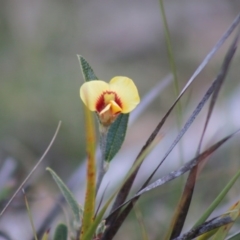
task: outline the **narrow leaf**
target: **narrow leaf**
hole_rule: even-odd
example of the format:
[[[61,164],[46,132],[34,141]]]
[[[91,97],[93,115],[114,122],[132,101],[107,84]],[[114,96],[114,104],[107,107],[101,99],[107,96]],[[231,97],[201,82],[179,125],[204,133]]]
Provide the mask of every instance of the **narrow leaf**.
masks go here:
[[[220,227],[230,223],[233,221],[231,217],[229,215],[222,218],[218,217],[210,220],[202,225],[192,229],[186,233],[178,237],[173,239],[174,240],[188,240],[193,239],[207,232],[212,231],[212,230]]]
[[[176,98],[179,94],[179,83],[177,75],[177,71],[174,54],[173,52],[171,40],[170,33],[168,26],[166,15],[164,7],[163,0],[159,0],[161,13],[162,20],[164,28],[165,38],[166,43],[168,52],[168,55],[170,67],[174,78],[174,92]],[[180,129],[182,120],[182,110],[181,103],[180,100],[177,106],[177,121],[178,129]],[[180,153],[182,156],[181,150]]]
[[[224,138],[215,144],[213,145],[201,154],[200,154],[198,158],[196,157],[187,163],[182,166],[182,167],[175,171],[173,171],[157,180],[144,188],[138,192],[135,196],[131,198],[113,211],[112,210],[111,214],[106,218],[107,224],[111,222],[114,216],[115,218],[115,223],[111,225],[111,229],[110,231],[108,227],[103,235],[107,237],[102,239],[112,239],[131,210],[135,203],[141,195],[158,187],[180,176],[194,167],[198,163],[199,159],[203,160],[211,154],[229,139],[239,132],[240,130],[239,130],[234,133]],[[124,208],[119,216],[118,217],[118,213],[125,204],[128,204],[126,208]]]
[[[85,81],[95,80],[99,80],[98,79],[95,74],[92,68],[88,62],[80,55],[77,55],[80,65],[83,75]]]
[[[48,240],[49,234],[49,230],[48,230],[46,231],[45,231],[41,239],[42,240]]]
[[[138,156],[142,155],[141,154],[147,147],[155,138],[159,132],[168,117],[180,99],[193,82],[201,71],[202,71],[207,64],[213,56],[226,40],[228,38],[239,23],[240,21],[240,13],[233,22],[229,28],[220,39],[209,53],[193,74],[179,95],[157,126],[148,139],[146,143],[142,148]],[[126,185],[124,185],[117,196],[115,201],[111,210],[111,212],[119,206],[125,201],[130,190],[134,180],[138,172],[139,168],[136,171],[129,180]],[[177,141],[176,142],[180,141],[181,135],[180,138],[175,140]],[[170,148],[170,152],[167,153],[166,156],[173,150],[171,149]],[[108,229],[110,231],[111,229],[111,225]],[[174,149],[175,144],[174,142],[173,147]],[[161,162],[160,166],[163,163]],[[149,177],[152,178],[152,176]]]
[[[67,240],[68,230],[66,225],[64,224],[59,224],[56,229],[55,231],[53,240]]]
[[[148,235],[146,229],[146,227],[144,223],[144,219],[142,215],[141,211],[138,205],[139,204],[135,204],[134,206],[134,210],[137,220],[138,221],[141,232],[142,238],[144,240],[149,240]]]
[[[162,177],[152,183],[139,191],[135,196],[139,196],[164,184],[180,176],[191,169],[195,166],[200,163],[201,160],[203,160],[215,151],[224,143],[228,140],[235,135],[240,132],[240,130],[237,130],[237,131],[233,133],[222,139],[202,153],[199,156],[194,158],[190,161],[183,165],[182,167],[175,171],[173,171],[165,176]]]
[[[171,221],[171,223],[169,229],[165,238],[166,240],[171,239],[173,239],[180,235],[181,232],[184,225],[185,221],[189,208],[192,198],[197,176],[197,164],[195,167],[190,170],[191,171],[188,177],[180,200],[178,204],[177,205],[174,215]]]
[[[207,220],[207,219],[216,208],[221,202],[228,192],[232,187],[236,181],[240,176],[240,169],[233,177],[220,193],[209,207],[200,218],[194,226],[195,227],[199,225],[200,225]]]
[[[237,15],[237,16],[226,31],[216,44],[214,46],[201,63],[195,71],[183,89],[180,94],[178,98],[186,91],[199,74],[205,67],[209,62],[211,59],[220,48],[223,44],[228,38],[232,33],[237,26],[239,25],[240,21],[240,14]]]
[[[167,235],[165,239],[172,239],[178,236],[181,232],[186,219],[191,202],[194,190],[198,172],[198,164],[190,172],[185,185],[183,193],[175,212]],[[219,73],[215,81],[215,87],[210,103],[207,115],[202,134],[200,140],[196,155],[197,156],[199,155],[204,136],[214,107],[219,93],[222,85],[225,79],[231,62],[237,47],[238,35],[237,35],[228,50]]]
[[[240,231],[238,231],[238,232],[233,234],[226,239],[227,240],[239,240],[240,238]]]
[[[170,147],[165,154],[162,160],[161,161],[152,173],[145,182],[138,193],[134,198],[135,199],[142,194],[145,190],[143,191],[146,187],[148,183],[149,183],[153,176],[165,160],[186,132],[202,109],[204,105],[211,95],[215,88],[216,82],[214,82],[207,91],[203,98],[197,106],[190,117],[187,121],[174,141]],[[125,200],[127,196],[133,182],[139,169],[139,167],[133,174],[126,184],[123,186],[118,195],[116,199],[112,208],[110,217],[108,219],[108,223],[113,222],[113,217],[117,216],[117,212],[115,212],[120,210],[119,206],[123,205],[122,204],[122,200],[126,201]],[[155,129],[154,131],[140,152],[139,155],[141,155],[141,152],[154,140],[156,132],[154,132],[158,129]],[[193,168],[192,164],[189,168],[184,168],[181,170],[185,171],[180,174],[180,175]],[[132,204],[128,206],[130,208],[125,209],[124,215],[127,216],[125,213],[130,212]],[[162,124],[164,123],[166,119],[165,119],[168,115],[166,114],[164,118],[162,120],[157,127],[157,128]],[[113,235],[113,231],[110,224],[110,227],[105,231],[110,231]],[[173,175],[168,175],[168,178],[169,176],[171,181],[176,175],[172,176]],[[155,182],[154,183],[148,187],[152,188],[151,187],[155,188]],[[194,165],[195,166],[197,161],[198,160],[194,159],[195,160]],[[180,172],[176,173],[178,177]],[[114,226],[114,229],[117,229],[117,226]],[[118,221],[118,224],[120,224],[120,221]],[[164,184],[160,181],[161,183],[159,184]]]
[[[218,229],[216,229],[218,228],[214,229],[203,234],[198,237],[197,240],[208,240],[216,233]]]
[[[228,213],[232,219],[234,221],[226,225],[219,228],[217,232],[214,236],[212,240],[224,240],[228,233],[231,228],[236,220],[239,216],[240,212],[240,201],[238,201],[229,209]],[[223,217],[225,216],[224,214]]]
[[[105,157],[105,161],[109,163],[120,149],[124,141],[127,129],[129,114],[120,114],[118,117],[110,127],[107,134],[106,144]]]
[[[65,198],[66,201],[70,207],[73,213],[75,220],[79,225],[82,217],[83,211],[81,207],[76,200],[72,193],[61,179],[52,169],[48,167],[46,170],[49,171],[53,178],[59,188],[61,192]]]
[[[22,189],[24,195],[24,199],[28,215],[31,225],[34,237],[35,240],[38,240],[36,233],[36,232],[33,220],[32,215],[31,209],[30,209],[27,197],[25,193],[24,189]]]

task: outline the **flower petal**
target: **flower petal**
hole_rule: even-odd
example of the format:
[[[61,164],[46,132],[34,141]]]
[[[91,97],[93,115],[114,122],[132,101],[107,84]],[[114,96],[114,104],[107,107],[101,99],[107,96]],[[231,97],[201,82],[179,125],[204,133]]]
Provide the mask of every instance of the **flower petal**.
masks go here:
[[[111,91],[115,92],[120,99],[120,100],[122,104],[122,113],[128,113],[134,109],[139,103],[140,102],[140,98],[138,92],[138,91],[134,83],[130,78],[119,76],[112,78],[109,84],[110,86],[110,91]]]
[[[95,80],[86,82],[81,86],[80,91],[80,97],[86,106],[92,111],[96,111],[96,104],[98,99],[101,95],[104,92],[109,90],[109,84],[103,81],[99,80]]]
[[[112,113],[115,114],[120,113],[118,112],[122,112],[122,108],[114,101],[110,101]]]

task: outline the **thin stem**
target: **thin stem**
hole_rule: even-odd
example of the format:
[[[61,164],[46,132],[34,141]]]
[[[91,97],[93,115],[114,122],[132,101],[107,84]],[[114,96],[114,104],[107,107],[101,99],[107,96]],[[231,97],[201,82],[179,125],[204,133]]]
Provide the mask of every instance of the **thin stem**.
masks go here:
[[[171,42],[170,32],[168,26],[167,20],[164,7],[163,0],[159,0],[161,13],[164,29],[165,37],[168,53],[169,62],[170,66],[174,79],[174,92],[176,99],[179,94],[179,86],[177,74],[177,70],[175,60]],[[177,105],[177,122],[178,130],[182,129],[181,128],[182,122],[182,108],[180,100]],[[184,157],[182,143],[179,144],[179,149],[180,163],[183,164],[184,160],[183,162]]]
[[[104,126],[100,124],[99,126],[100,138],[100,143],[101,157],[99,161],[98,172],[97,182],[96,189],[96,194],[97,194],[102,182],[104,176],[108,168],[108,165],[106,165],[105,160],[106,141],[107,137],[108,127],[104,127]]]
[[[171,39],[169,30],[168,26],[165,12],[164,7],[163,0],[159,0],[161,12],[164,28],[165,38],[167,46],[168,54],[169,58],[169,62],[171,69],[172,72],[174,77],[174,88],[175,96],[177,97],[180,91],[179,90],[179,86],[178,82],[176,65],[174,56],[172,48]],[[182,111],[181,109],[181,105],[179,104],[178,104],[178,112],[180,116]]]

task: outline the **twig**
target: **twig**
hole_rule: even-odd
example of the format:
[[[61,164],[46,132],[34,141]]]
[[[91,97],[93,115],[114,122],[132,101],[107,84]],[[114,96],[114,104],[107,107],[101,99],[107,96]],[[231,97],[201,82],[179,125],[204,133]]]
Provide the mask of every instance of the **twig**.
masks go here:
[[[23,187],[25,184],[29,179],[38,167],[43,160],[53,144],[59,131],[61,124],[61,120],[58,124],[57,128],[53,137],[47,148],[42,156],[37,163],[33,168],[25,179],[20,185],[11,198],[3,209],[0,214],[0,218],[9,206],[18,193]]]

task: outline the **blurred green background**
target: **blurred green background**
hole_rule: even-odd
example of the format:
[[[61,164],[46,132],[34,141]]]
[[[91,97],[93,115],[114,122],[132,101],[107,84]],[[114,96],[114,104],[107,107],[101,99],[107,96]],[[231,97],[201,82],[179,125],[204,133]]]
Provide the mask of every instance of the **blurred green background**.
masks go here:
[[[2,0],[0,10],[0,156],[2,161],[9,156],[15,158],[24,170],[22,177],[28,172],[47,147],[59,121],[62,120],[62,126],[59,135],[43,164],[52,166],[65,180],[85,155],[83,111],[82,104],[79,97],[79,88],[83,81],[76,54],[82,54],[91,65],[99,78],[108,81],[114,76],[121,75],[127,76],[133,79],[138,87],[141,96],[148,92],[159,81],[168,74],[170,70],[159,4],[158,0],[128,0],[116,1],[104,0],[100,1],[54,0]],[[178,71],[180,90],[196,68],[229,26],[240,10],[240,2],[236,0],[228,1],[218,0],[206,1],[175,0],[164,2]],[[168,108],[175,98],[173,87],[168,87],[163,93],[137,122],[131,132],[133,140],[141,139],[144,143],[147,131],[151,131],[159,119]],[[199,100],[207,86],[216,75],[222,61],[227,46],[226,43],[199,77],[191,91],[189,106]],[[231,84],[226,84],[224,97],[231,96],[234,90],[239,89],[239,52],[238,52],[230,74]],[[169,124],[176,125],[174,116]],[[142,131],[144,125],[146,131]],[[183,108],[184,112],[189,110]],[[184,101],[188,99],[187,95]]]

